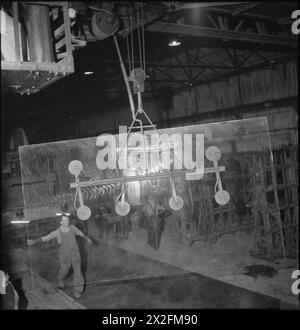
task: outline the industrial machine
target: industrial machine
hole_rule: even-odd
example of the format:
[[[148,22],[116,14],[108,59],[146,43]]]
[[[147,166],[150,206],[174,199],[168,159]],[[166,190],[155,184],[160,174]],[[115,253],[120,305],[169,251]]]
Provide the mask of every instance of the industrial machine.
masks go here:
[[[115,2],[98,2],[94,5],[87,5],[82,2],[13,2],[1,4],[1,58],[2,80],[2,92],[15,92],[29,95],[35,93],[58,80],[74,72],[74,58],[73,54],[76,49],[86,46],[88,42],[103,40],[113,35],[119,30],[120,34],[128,33],[129,20],[126,19],[128,10],[132,11],[133,5],[122,3],[116,8]],[[149,10],[145,15],[145,23],[149,22],[163,13]],[[138,23],[134,22],[134,26]]]

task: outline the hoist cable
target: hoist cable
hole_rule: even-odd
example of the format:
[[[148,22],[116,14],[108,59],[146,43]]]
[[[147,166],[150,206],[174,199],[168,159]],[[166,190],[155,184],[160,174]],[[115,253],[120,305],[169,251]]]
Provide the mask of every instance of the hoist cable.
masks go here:
[[[145,51],[145,38],[144,34],[145,36],[144,27],[144,16],[143,3],[142,5],[141,13],[142,15],[142,34],[143,50],[143,61],[144,65],[143,69],[146,76],[146,68]]]
[[[114,36],[114,40],[118,55],[119,56],[120,64],[123,75],[127,90],[129,100],[130,104],[131,114],[132,112],[132,118],[134,118],[135,112],[135,108],[133,99],[129,83],[128,78],[124,64],[122,58],[119,47],[118,42],[116,36]]]
[[[129,67],[129,72],[131,72],[131,59],[130,55],[129,42],[128,34],[126,34],[126,38],[127,50],[128,63]]]
[[[142,57],[141,41],[140,30],[140,15],[138,10],[137,17],[137,25],[138,41],[139,51],[140,63],[140,67],[143,68]]]
[[[114,35],[114,39],[120,62],[121,67],[126,85],[129,98],[132,115],[132,122],[127,133],[127,140],[130,133],[135,123],[139,123],[140,132],[144,135],[144,127],[142,120],[137,119],[138,113],[143,113],[147,120],[155,131],[157,131],[156,127],[151,120],[144,110],[142,104],[141,96],[139,91],[138,97],[139,105],[137,110],[135,110],[132,93],[130,88],[129,81],[124,65],[118,44],[116,37]],[[139,57],[141,69],[145,72],[145,66],[146,68],[145,59],[145,48],[144,25],[144,19],[143,6],[137,11],[137,33],[139,52]],[[133,14],[131,8],[130,24],[130,28],[131,38],[130,42],[131,46],[131,59],[130,57],[130,53],[129,38],[126,39],[127,47],[127,51],[129,66],[130,71],[134,69],[134,43],[133,20]],[[124,148],[126,143],[125,142],[121,149],[118,153],[118,158],[122,152]],[[145,149],[145,145],[143,142],[143,149]],[[146,160],[148,164],[148,160],[146,156]]]
[[[131,30],[130,28],[131,32],[131,44],[132,60],[132,71],[134,68],[134,49],[133,45],[134,47],[133,32],[133,24],[132,9],[131,12],[130,22]]]

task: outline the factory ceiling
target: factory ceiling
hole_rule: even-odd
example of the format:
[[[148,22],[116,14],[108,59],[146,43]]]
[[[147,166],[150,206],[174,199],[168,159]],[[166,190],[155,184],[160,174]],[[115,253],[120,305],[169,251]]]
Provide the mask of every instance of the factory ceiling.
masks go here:
[[[184,89],[221,80],[226,81],[231,77],[262,68],[271,69],[279,62],[297,57],[297,38],[291,34],[291,12],[297,7],[295,2],[215,2],[203,3],[169,2],[113,2],[109,4],[121,21],[116,33],[126,69],[129,73],[129,58],[127,46],[129,27],[131,27],[134,35],[133,46],[135,57],[134,65],[139,66],[139,46],[137,33],[143,29],[138,29],[134,20],[128,23],[130,15],[143,10],[143,19],[146,73],[148,77],[145,84],[144,98],[163,95],[167,91],[172,93]],[[7,118],[13,116],[31,121],[47,113],[60,112],[62,116],[81,116],[91,112],[108,111],[110,104],[128,106],[128,100],[117,53],[112,37],[100,40],[83,28],[92,14],[102,9],[105,3],[97,2],[70,2],[69,6],[77,11],[78,17],[74,25],[78,37],[86,40],[86,45],[74,51],[75,73],[66,77],[33,95],[25,96],[6,94],[3,103],[7,105],[14,103],[17,107],[4,106],[2,111]],[[169,42],[173,39],[182,43],[175,47],[170,47]],[[87,75],[86,71],[94,74]]]

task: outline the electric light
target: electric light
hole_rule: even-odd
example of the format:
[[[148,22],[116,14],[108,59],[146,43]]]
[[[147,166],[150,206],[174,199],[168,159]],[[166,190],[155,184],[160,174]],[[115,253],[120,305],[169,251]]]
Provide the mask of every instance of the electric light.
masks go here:
[[[168,46],[174,47],[177,46],[181,45],[181,42],[180,41],[176,39],[173,39],[169,41]]]

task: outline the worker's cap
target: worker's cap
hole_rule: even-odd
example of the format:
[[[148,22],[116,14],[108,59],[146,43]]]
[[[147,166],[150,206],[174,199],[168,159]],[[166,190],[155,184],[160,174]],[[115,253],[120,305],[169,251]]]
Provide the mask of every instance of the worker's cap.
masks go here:
[[[55,216],[70,216],[71,214],[72,213],[63,212],[59,212],[55,214],[57,215]]]
[[[61,212],[57,212],[56,215],[57,216],[69,216],[72,214],[69,212],[69,208],[67,204],[68,203],[64,203],[61,207]]]

